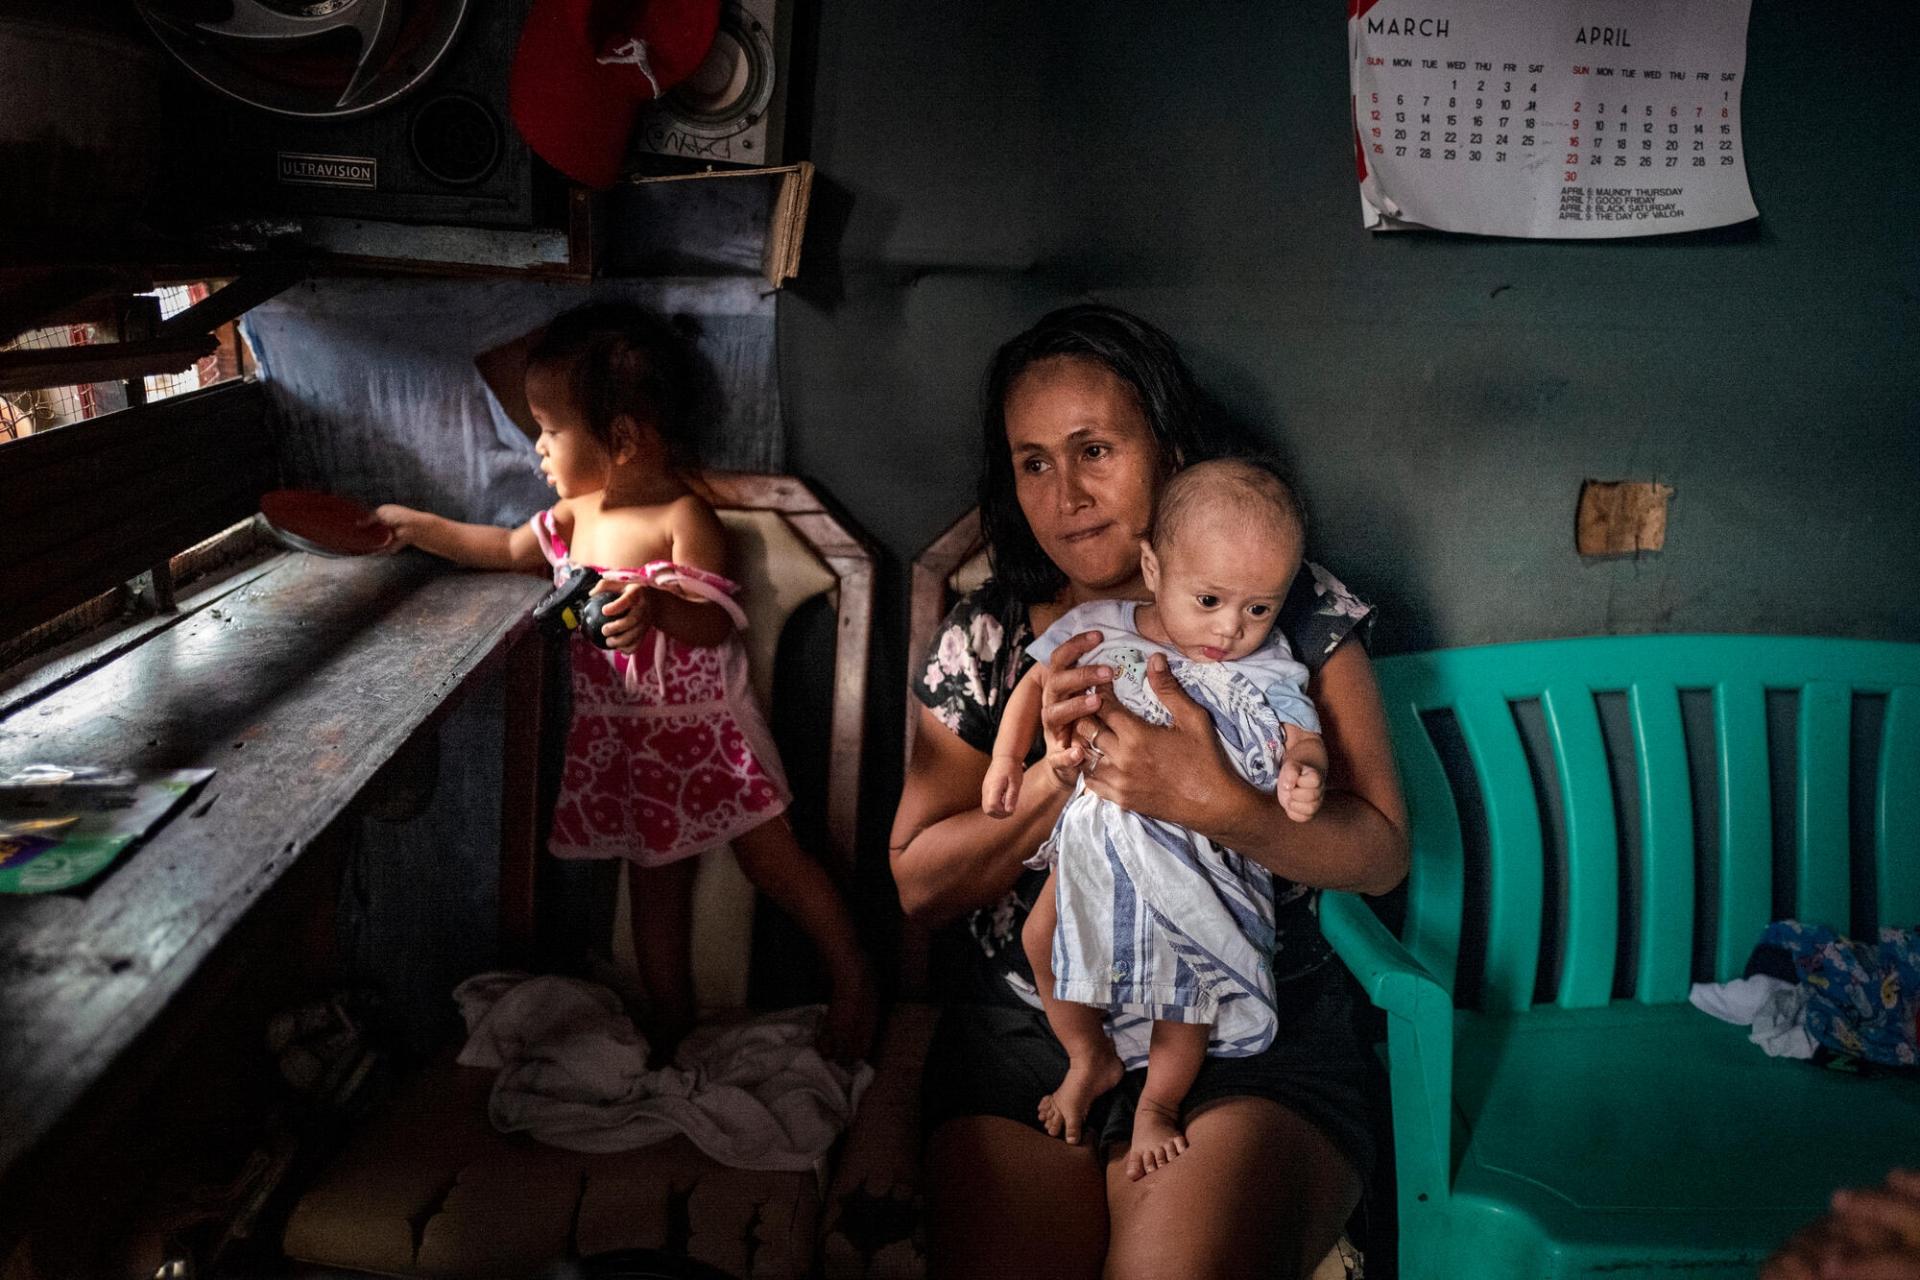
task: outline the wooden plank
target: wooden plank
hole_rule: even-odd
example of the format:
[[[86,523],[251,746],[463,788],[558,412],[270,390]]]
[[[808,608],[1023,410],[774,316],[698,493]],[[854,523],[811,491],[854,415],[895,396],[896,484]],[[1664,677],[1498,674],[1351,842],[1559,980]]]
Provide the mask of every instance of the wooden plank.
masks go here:
[[[503,780],[499,896],[499,930],[502,955],[510,963],[527,963],[533,954],[536,931],[536,884],[538,857],[540,750],[544,712],[544,661],[547,644],[536,630],[520,639],[508,654],[504,693]]]
[[[1600,1007],[1610,1003],[1618,941],[1619,870],[1621,855],[1605,748],[1592,692],[1582,685],[1564,684],[1549,687],[1542,695],[1542,710],[1553,744],[1559,782],[1564,799],[1567,834],[1567,902],[1558,1005],[1569,1008]]]
[[[16,282],[6,282],[6,272],[0,272],[0,344],[15,339],[21,332],[82,320],[108,320],[118,312],[112,296],[151,288],[151,281],[141,271],[85,267],[63,267],[23,274]]]
[[[212,333],[222,325],[239,318],[245,312],[279,294],[302,278],[298,271],[263,269],[248,272],[233,279],[208,297],[162,322],[156,335],[162,339]]]
[[[46,468],[60,466],[74,459],[127,448],[145,449],[138,462],[129,457],[128,465],[147,465],[171,452],[171,439],[201,421],[252,426],[253,434],[264,435],[265,391],[254,381],[235,381],[173,397],[159,403],[36,434],[0,446],[0,484],[10,496],[16,488],[27,488],[25,477],[44,477]]]
[[[269,433],[263,428],[264,394],[255,384],[237,382],[0,445],[0,507],[12,513],[16,533],[0,566],[0,638],[17,635],[113,587],[256,512],[259,495],[272,485],[277,465]]]
[[[827,814],[829,834],[844,875],[852,872],[856,863],[859,795],[873,607],[873,564],[871,558],[858,561],[836,555],[831,562],[840,578],[837,624],[837,642],[830,737],[831,749]]]
[[[180,372],[218,349],[218,342],[209,333],[187,337],[165,338],[71,347],[0,352],[0,391],[16,391]]]
[[[146,450],[104,450],[97,458],[76,457],[67,465],[45,468],[32,477],[33,490],[25,498],[33,520],[22,522],[18,539],[10,539],[10,551],[21,560],[44,560],[53,565],[78,566],[80,542],[104,530],[115,529],[122,538],[155,521],[211,507],[227,508],[224,495],[243,494],[249,513],[277,470],[277,459],[257,425],[245,427],[246,437],[231,447],[224,424],[197,424],[179,433],[180,454],[160,453],[150,468],[136,465]],[[184,545],[164,549],[167,554],[184,549]],[[18,490],[26,486],[9,484],[0,487]]]
[[[123,1064],[128,1050],[163,1013],[212,950],[286,873],[381,765],[531,625],[526,613],[544,586],[531,576],[442,572],[419,556],[334,561],[290,554],[213,610],[189,601],[190,615],[119,660],[12,712],[0,725],[0,769],[48,759],[135,768],[213,766],[220,771],[195,803],[83,894],[0,898],[0,1080],[0,1176],[10,1179],[88,1091]]]

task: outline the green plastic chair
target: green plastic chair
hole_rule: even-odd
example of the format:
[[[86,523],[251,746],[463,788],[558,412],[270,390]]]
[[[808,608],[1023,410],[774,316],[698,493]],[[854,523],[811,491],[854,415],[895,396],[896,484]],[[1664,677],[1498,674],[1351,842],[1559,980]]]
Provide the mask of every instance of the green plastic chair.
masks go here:
[[[1852,931],[1858,903],[1875,925],[1920,926],[1920,645],[1758,636],[1642,636],[1532,642],[1389,657],[1376,665],[1411,814],[1412,858],[1405,926],[1396,939],[1358,897],[1328,892],[1321,901],[1324,931],[1375,1004],[1386,1011],[1402,1277],[1744,1277],[1798,1226],[1824,1212],[1832,1188],[1877,1182],[1892,1165],[1920,1165],[1920,1081],[1883,1074],[1867,1079],[1767,1055],[1737,1028],[1687,1005],[1698,939],[1716,982],[1736,978],[1765,925],[1778,914]],[[1459,804],[1424,717],[1438,711],[1456,719],[1483,812],[1485,926],[1484,957],[1470,991],[1458,985],[1470,872]],[[1711,692],[1716,846],[1699,859],[1681,691]],[[1622,841],[1596,693],[1624,693],[1631,733],[1641,839]],[[1853,846],[1853,715],[1859,695],[1885,696],[1868,832]],[[1777,775],[1793,778],[1792,901],[1775,906],[1772,786]],[[1797,696],[1797,740],[1773,745],[1793,758],[1790,770],[1770,763],[1767,695],[1779,690]],[[1535,780],[1512,703],[1537,699],[1553,759]],[[1539,796],[1557,790],[1565,857],[1550,870]],[[1631,876],[1638,916],[1623,935],[1622,876]],[[1535,997],[1541,973],[1558,976],[1550,996]],[[1542,929],[1552,885],[1558,928]]]

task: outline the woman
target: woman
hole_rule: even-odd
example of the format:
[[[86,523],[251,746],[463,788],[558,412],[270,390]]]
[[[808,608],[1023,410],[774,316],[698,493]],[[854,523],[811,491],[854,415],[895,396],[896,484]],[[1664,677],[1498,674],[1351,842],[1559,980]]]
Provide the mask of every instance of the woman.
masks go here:
[[[892,869],[907,913],[931,925],[958,922],[938,963],[949,1000],[927,1061],[930,1262],[936,1275],[1154,1276],[1305,1275],[1336,1241],[1372,1163],[1363,1049],[1353,1031],[1350,983],[1320,937],[1311,894],[1283,894],[1281,883],[1381,893],[1406,872],[1405,816],[1378,695],[1358,633],[1371,611],[1318,569],[1301,575],[1279,621],[1307,667],[1332,761],[1328,801],[1312,823],[1286,822],[1273,795],[1245,785],[1218,747],[1211,721],[1162,666],[1150,680],[1175,722],[1154,729],[1099,693],[1100,671],[1073,669],[1098,637],[1077,637],[1054,655],[1043,720],[1044,757],[1030,761],[1014,815],[996,822],[977,807],[1000,708],[1022,669],[1025,644],[1068,609],[1088,599],[1145,596],[1137,551],[1161,484],[1175,469],[1218,451],[1187,371],[1167,336],[1125,311],[1080,305],[1052,313],[1001,348],[988,375],[981,510],[995,580],[957,605],[913,681],[924,708],[891,842]],[[1282,1029],[1272,1050],[1248,1059],[1209,1059],[1187,1098],[1188,1153],[1143,1181],[1122,1171],[1140,1073],[1132,1073],[1088,1118],[1099,1143],[1072,1147],[1040,1130],[1035,1109],[1067,1062],[1036,1004],[1018,934],[1042,875],[1021,865],[1045,838],[1083,766],[1090,790],[1130,809],[1196,830],[1268,867],[1276,877]]]

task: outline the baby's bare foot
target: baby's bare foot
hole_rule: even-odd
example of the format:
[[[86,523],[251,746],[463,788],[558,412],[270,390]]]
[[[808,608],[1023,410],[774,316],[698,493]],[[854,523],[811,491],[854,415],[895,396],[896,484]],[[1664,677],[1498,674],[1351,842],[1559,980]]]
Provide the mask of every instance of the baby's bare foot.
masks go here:
[[[1187,1150],[1188,1144],[1175,1112],[1159,1104],[1142,1098],[1136,1106],[1131,1144],[1126,1163],[1127,1177],[1136,1181],[1165,1166]]]
[[[1117,1084],[1124,1073],[1123,1065],[1110,1046],[1104,1055],[1071,1060],[1067,1074],[1057,1090],[1041,1099],[1038,1109],[1039,1119],[1049,1136],[1062,1137],[1069,1145],[1081,1144],[1085,1119],[1092,1102]]]

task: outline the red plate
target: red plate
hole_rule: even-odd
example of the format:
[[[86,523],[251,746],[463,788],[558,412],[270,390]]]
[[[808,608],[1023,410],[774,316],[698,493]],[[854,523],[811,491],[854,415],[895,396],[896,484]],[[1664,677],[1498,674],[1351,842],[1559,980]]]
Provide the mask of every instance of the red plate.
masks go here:
[[[272,532],[284,543],[292,548],[326,556],[355,556],[384,550],[393,540],[392,530],[381,525],[364,523],[372,513],[350,499],[326,493],[298,490],[276,490],[261,496],[261,514]]]

